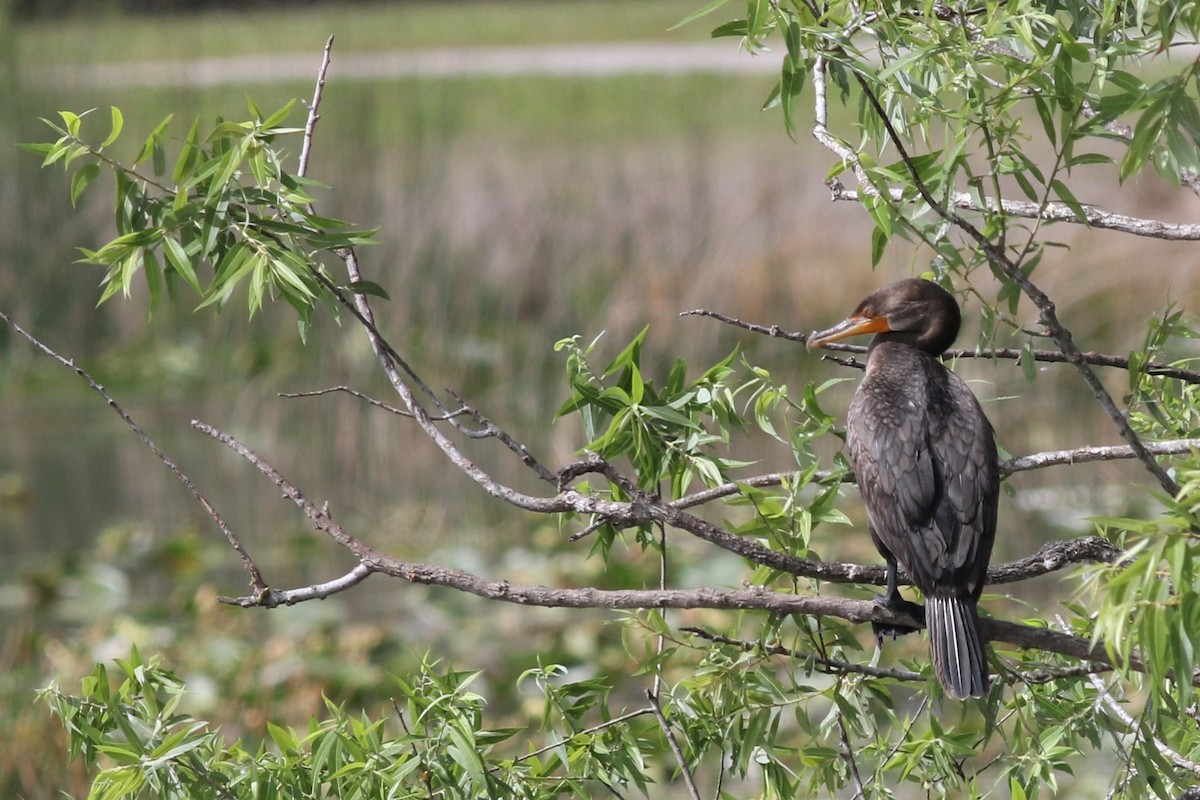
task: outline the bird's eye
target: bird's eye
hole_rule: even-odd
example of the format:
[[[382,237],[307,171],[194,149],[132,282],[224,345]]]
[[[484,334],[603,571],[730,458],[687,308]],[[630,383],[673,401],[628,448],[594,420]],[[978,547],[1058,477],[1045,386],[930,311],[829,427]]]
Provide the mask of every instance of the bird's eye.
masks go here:
[[[874,309],[870,306],[866,306],[861,309],[861,315],[865,317],[874,317],[875,313]]]

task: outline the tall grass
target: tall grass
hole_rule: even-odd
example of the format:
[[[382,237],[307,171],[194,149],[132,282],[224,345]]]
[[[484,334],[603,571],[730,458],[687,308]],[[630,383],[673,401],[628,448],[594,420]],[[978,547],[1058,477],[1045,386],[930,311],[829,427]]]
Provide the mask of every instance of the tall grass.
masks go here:
[[[168,60],[298,52],[320,46],[331,33],[337,36],[340,47],[356,54],[408,48],[635,40],[668,38],[668,31],[702,4],[690,0],[571,0],[567,2],[547,2],[536,0],[383,2],[314,4],[279,10],[201,12],[160,17],[134,17],[96,12],[65,19],[49,19],[14,26],[16,62],[28,68],[67,63],[84,65],[94,62]],[[691,38],[702,37],[707,29],[699,28]]]

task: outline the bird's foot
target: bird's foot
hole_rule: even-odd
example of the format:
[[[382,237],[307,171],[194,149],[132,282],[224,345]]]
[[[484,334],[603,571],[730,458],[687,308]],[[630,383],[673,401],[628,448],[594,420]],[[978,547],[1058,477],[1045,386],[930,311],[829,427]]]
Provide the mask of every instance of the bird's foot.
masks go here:
[[[903,599],[897,594],[878,596],[874,602],[892,611],[908,615],[919,621],[923,627],[925,620],[925,610],[923,606]],[[918,631],[921,626],[914,626],[902,624],[872,622],[872,627],[878,646],[882,648],[885,636],[894,639]]]

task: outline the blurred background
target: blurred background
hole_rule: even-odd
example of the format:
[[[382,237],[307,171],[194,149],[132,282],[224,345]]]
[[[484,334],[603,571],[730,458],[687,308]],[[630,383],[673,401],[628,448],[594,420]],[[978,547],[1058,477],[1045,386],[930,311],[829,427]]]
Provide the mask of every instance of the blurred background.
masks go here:
[[[806,137],[789,140],[778,112],[760,110],[776,79],[777,55],[740,53],[736,40],[707,37],[736,8],[671,31],[701,0],[332,3],[12,0],[0,6],[0,70],[6,90],[0,122],[0,309],[97,378],[212,499],[278,588],[329,579],[351,565],[246,463],[188,426],[196,418],[238,436],[369,544],[400,557],[459,566],[516,582],[641,586],[654,576],[633,551],[604,568],[552,521],[518,514],[481,494],[409,424],[343,395],[287,400],[277,394],[346,385],[389,400],[365,341],[354,327],[321,318],[302,345],[290,309],[193,313],[187,299],[150,317],[144,295],[96,307],[100,268],[75,263],[76,251],[111,239],[111,184],[99,179],[72,211],[66,176],[13,145],[54,138],[38,118],[94,108],[95,141],[107,134],[109,104],[124,111],[126,133],[113,154],[131,160],[148,131],[170,113],[178,137],[193,120],[245,119],[247,95],[265,110],[310,97],[326,38],[337,35],[309,174],[331,187],[318,195],[319,212],[379,230],[380,244],[360,251],[365,273],[392,295],[376,307],[384,332],[433,387],[451,386],[554,468],[584,443],[573,421],[549,422],[566,395],[557,339],[601,334],[600,365],[649,324],[646,353],[661,378],[676,357],[699,370],[736,348],[798,392],[806,380],[857,376],[784,343],[678,312],[701,307],[788,330],[810,330],[840,320],[874,285],[925,270],[927,255],[897,240],[874,273],[870,266],[870,223],[859,205],[829,201],[830,155]],[[378,580],[328,601],[268,612],[220,607],[216,594],[242,594],[247,582],[218,532],[182,487],[75,375],[0,330],[0,794],[49,798],[65,758],[44,708],[32,706],[32,690],[54,678],[72,688],[95,660],[124,655],[130,643],[170,657],[195,690],[195,713],[219,721],[233,735],[260,732],[266,718],[297,722],[320,709],[320,694],[370,703],[389,696],[384,673],[404,671],[429,651],[464,669],[489,665],[485,686],[497,714],[520,711],[511,679],[537,657],[587,670],[619,669],[623,656],[607,616],[489,606],[472,598]],[[1194,248],[1060,225],[1038,275],[1083,349],[1124,354],[1141,342],[1147,321],[1169,302],[1194,310],[1198,280]],[[1108,463],[1017,475],[1003,504],[996,560],[1020,557],[1047,540],[1090,532],[1092,514],[1135,513],[1145,502],[1142,473],[1132,465]],[[1015,365],[962,363],[1010,454],[1118,442],[1117,435],[1067,366],[1048,366],[1029,384]],[[1198,200],[1148,178],[1119,187],[1113,171],[1096,169],[1071,184],[1080,201],[1175,222],[1195,218]],[[736,584],[741,565],[733,558],[679,564],[675,585]],[[473,459],[505,479],[533,490],[522,466],[490,443],[466,445]],[[833,532],[817,549],[830,558],[877,560],[867,538]],[[1064,589],[1054,578],[1012,589],[1014,604],[1057,599]],[[752,474],[789,467],[786,449],[755,442]],[[843,415],[854,380],[827,393],[826,407]],[[966,347],[978,333],[978,307],[967,306]],[[1110,371],[1102,376],[1119,398],[1127,376]],[[857,495],[849,490],[842,506],[857,519]],[[991,279],[977,275],[976,287],[993,297]]]

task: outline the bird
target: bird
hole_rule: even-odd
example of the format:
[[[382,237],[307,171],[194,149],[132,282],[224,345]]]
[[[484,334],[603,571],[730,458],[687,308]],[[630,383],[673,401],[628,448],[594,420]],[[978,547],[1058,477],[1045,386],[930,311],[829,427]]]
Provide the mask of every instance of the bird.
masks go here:
[[[990,681],[977,607],[995,538],[1000,480],[994,429],[967,384],[938,359],[957,338],[962,316],[954,296],[931,280],[906,279],[881,287],[860,302],[851,315],[833,327],[809,335],[805,344],[809,350],[853,336],[872,333],[864,374],[848,409],[845,443],[867,513],[870,536],[887,565],[887,588],[878,602],[891,610],[908,613],[928,627],[931,659],[935,673],[946,693],[959,700],[985,695]],[[902,567],[927,600],[924,608],[901,597],[897,585],[897,565]],[[875,632],[880,645],[885,634],[899,635],[916,629],[876,625]]]

